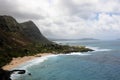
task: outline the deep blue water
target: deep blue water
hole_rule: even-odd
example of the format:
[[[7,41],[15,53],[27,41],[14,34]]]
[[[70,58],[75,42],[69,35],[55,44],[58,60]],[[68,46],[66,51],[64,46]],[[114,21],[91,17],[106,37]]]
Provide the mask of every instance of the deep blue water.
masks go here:
[[[74,54],[75,55],[61,55],[53,57],[49,57],[48,59],[41,63],[36,64],[26,68],[28,72],[29,72],[33,75],[32,76],[24,75],[20,75],[20,78],[17,80],[120,80],[120,41],[116,40],[117,41],[109,41],[91,40],[92,41],[86,40],[88,41],[56,41],[59,43],[71,45],[83,45],[88,46],[95,49],[97,51],[85,53],[82,53],[84,55],[81,55],[81,53]],[[26,65],[28,65],[27,63]]]

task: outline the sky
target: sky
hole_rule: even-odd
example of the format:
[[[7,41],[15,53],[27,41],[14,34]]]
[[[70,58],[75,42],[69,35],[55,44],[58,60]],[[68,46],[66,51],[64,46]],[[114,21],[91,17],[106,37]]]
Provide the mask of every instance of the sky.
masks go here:
[[[31,20],[35,23],[43,34],[44,35],[48,38],[68,39],[76,39],[87,38],[106,39],[120,39],[120,0],[0,0],[0,15],[8,15],[12,16],[17,19],[18,22],[22,22],[26,21]]]

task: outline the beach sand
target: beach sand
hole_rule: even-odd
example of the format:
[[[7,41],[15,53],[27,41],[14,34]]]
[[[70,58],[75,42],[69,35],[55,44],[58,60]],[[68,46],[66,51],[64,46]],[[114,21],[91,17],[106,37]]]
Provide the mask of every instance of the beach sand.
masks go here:
[[[34,56],[27,56],[15,58],[13,58],[11,62],[8,64],[2,67],[4,70],[10,70],[26,62],[34,59],[38,57],[49,56],[47,55],[52,55],[52,53],[40,53]]]

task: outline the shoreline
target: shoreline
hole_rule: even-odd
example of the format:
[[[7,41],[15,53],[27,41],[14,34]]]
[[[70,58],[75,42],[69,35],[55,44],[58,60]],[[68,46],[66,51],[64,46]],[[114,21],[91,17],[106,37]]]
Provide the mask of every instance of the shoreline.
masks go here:
[[[22,57],[12,58],[11,62],[6,65],[2,67],[2,69],[7,70],[11,70],[23,64],[36,58],[40,58],[46,56],[53,55],[55,53],[38,53],[38,54],[31,56],[26,56]],[[74,52],[74,51],[69,51],[71,52],[67,52],[67,53]],[[87,52],[89,51],[85,51],[83,52]],[[75,51],[75,52],[76,52],[77,51]],[[63,52],[63,54],[64,54],[64,53]]]
[[[13,58],[11,62],[1,68],[5,70],[10,70],[19,66],[20,65],[21,65],[27,62],[39,57],[40,58],[44,56],[52,55],[52,53],[39,53],[39,54],[31,56],[27,56],[15,58]]]

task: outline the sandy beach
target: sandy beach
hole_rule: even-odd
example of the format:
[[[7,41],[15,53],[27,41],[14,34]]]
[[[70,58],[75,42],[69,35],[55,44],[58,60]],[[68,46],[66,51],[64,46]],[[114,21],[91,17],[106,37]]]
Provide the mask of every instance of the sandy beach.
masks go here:
[[[41,57],[51,55],[51,53],[39,53],[39,54],[32,56],[27,56],[15,58],[13,58],[11,62],[8,64],[2,67],[4,70],[10,70],[26,62],[34,59],[38,57]]]

